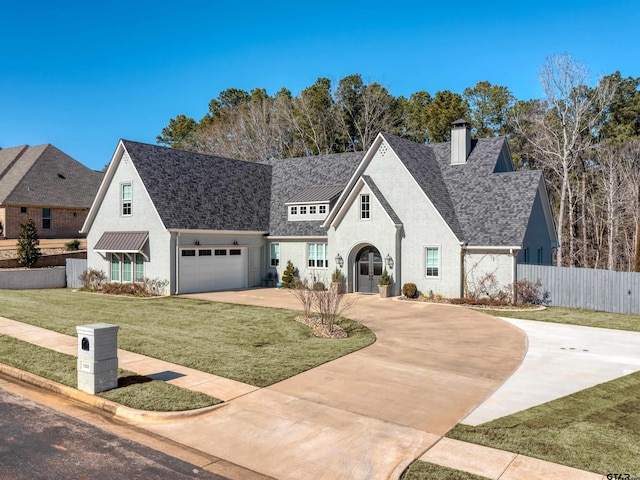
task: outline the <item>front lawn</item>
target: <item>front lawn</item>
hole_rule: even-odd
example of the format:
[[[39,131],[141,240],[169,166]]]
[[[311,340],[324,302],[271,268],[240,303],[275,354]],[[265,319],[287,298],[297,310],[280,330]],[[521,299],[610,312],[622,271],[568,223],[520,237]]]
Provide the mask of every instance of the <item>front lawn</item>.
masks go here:
[[[337,322],[350,334],[347,339],[331,340],[315,338],[310,329],[294,320],[299,313],[287,310],[216,303],[191,299],[168,297],[145,299],[92,294],[65,289],[44,290],[0,290],[0,316],[27,323],[70,335],[76,336],[76,326],[102,322],[119,325],[118,342],[119,348],[149,356],[260,387],[267,386],[367,346],[375,341],[375,336],[370,330],[359,323],[344,319]]]
[[[221,403],[221,400],[214,398],[202,393],[190,391],[161,381],[139,376],[119,368],[118,375],[118,381],[119,387],[105,392],[97,393],[98,396],[135,409],[155,411],[180,411],[201,408]],[[77,388],[77,361],[76,357],[35,345],[4,335],[0,335],[0,362],[54,381],[73,388]]]
[[[447,437],[509,451],[605,475],[614,472],[626,472],[640,476],[640,371],[553,401],[474,427],[460,424],[448,433]]]

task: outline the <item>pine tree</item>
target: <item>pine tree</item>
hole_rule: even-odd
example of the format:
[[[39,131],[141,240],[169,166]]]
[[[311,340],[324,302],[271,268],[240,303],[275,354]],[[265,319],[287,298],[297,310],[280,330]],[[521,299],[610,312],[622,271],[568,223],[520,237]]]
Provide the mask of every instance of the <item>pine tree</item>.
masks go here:
[[[284,271],[282,275],[281,283],[284,288],[290,288],[294,286],[296,275],[296,270],[291,261],[289,260]]]
[[[39,247],[39,239],[36,226],[34,220],[30,218],[24,223],[20,225],[21,228],[19,236],[17,252],[17,257],[19,262],[28,268],[32,268],[41,255]]]

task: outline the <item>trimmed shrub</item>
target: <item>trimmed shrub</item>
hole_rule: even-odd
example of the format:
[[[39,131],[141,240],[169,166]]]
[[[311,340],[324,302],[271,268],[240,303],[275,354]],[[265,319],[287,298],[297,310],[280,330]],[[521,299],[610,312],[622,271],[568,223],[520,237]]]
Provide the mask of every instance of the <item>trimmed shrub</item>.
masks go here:
[[[285,269],[282,274],[281,283],[283,288],[291,288],[295,286],[295,281],[297,276],[296,273],[296,269],[290,260],[288,260]]]
[[[416,297],[418,293],[417,286],[413,283],[404,283],[402,287],[402,292],[405,297],[410,298],[416,298]]]
[[[78,251],[80,246],[80,242],[77,238],[65,243],[65,250],[68,251]]]
[[[326,290],[326,287],[324,283],[318,281],[313,284],[313,290],[316,291],[322,291]]]

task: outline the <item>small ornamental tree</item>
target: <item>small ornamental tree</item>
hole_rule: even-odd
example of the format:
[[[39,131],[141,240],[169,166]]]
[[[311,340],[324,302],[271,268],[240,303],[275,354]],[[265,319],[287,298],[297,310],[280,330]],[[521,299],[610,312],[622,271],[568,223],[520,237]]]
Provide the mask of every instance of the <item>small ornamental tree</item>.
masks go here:
[[[36,226],[34,220],[30,218],[24,223],[20,224],[21,229],[19,235],[17,253],[18,262],[28,268],[32,268],[41,255],[39,247],[39,239]]]
[[[284,288],[291,288],[295,286],[296,270],[291,261],[289,260],[284,271],[283,271],[281,279],[281,283]]]

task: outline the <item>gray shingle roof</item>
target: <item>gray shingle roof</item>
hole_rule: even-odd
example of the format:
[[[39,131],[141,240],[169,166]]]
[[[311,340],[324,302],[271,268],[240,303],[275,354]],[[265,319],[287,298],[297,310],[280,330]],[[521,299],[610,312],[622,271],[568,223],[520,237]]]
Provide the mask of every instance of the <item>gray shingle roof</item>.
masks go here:
[[[103,177],[103,173],[91,170],[52,145],[47,144],[33,147],[27,146],[14,147],[0,150],[0,203],[5,204],[89,208],[92,203]]]
[[[538,187],[542,179],[542,171],[526,171],[494,173],[506,141],[503,136],[472,141],[472,149],[466,164],[450,165],[451,143],[423,145],[390,135],[382,134],[448,224],[459,240],[473,246],[518,246],[522,243]]]
[[[308,189],[320,185],[343,185],[347,183],[364,156],[364,152],[351,152],[347,153],[273,160],[271,164],[273,168],[271,187],[271,203],[269,228],[271,236],[327,236],[321,221],[304,221],[288,222],[288,217],[286,203]]]
[[[123,140],[124,145],[134,164],[166,228],[171,229],[269,231],[269,209],[271,193],[271,165],[235,160],[164,147]]]

